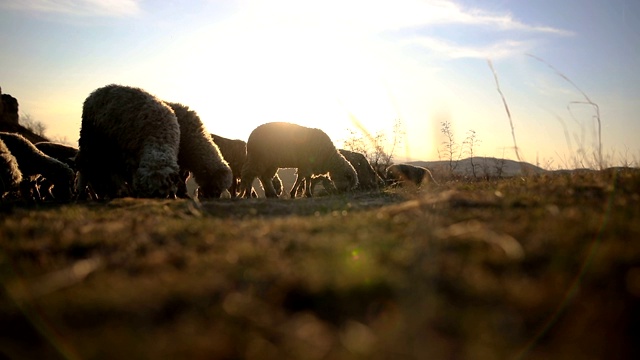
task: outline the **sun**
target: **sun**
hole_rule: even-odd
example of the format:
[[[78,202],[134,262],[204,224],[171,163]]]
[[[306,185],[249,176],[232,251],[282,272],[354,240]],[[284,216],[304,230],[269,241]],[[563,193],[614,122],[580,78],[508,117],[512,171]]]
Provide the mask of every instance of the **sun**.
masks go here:
[[[307,25],[295,22],[258,21],[254,18],[248,17],[209,27],[191,35],[178,49],[167,54],[166,64],[180,64],[171,70],[181,72],[180,78],[188,79],[188,85],[175,90],[176,94],[199,113],[206,125],[227,137],[246,138],[251,130],[260,124],[271,121],[289,121],[302,125],[322,128],[329,134],[345,133],[346,129],[356,127],[351,122],[354,117],[373,132],[382,126],[392,123],[399,115],[394,106],[392,93],[386,84],[383,68],[369,43],[356,32],[350,33],[343,27],[336,29],[329,26],[318,26],[319,21],[309,21]]]

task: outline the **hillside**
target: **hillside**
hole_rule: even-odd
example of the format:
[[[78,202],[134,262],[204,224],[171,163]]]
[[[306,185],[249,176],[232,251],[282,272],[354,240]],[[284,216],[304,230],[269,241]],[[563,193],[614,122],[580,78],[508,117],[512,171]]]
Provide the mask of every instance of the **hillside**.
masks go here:
[[[431,170],[435,178],[439,175],[447,175],[450,173],[449,169],[453,168],[453,174],[461,176],[473,177],[473,168],[475,168],[476,177],[508,177],[522,175],[532,175],[544,173],[546,170],[526,162],[522,162],[506,159],[501,159],[490,157],[474,157],[473,159],[468,158],[455,161],[450,165],[449,161],[444,160],[438,161],[411,161],[406,163],[410,164],[425,167]]]
[[[476,178],[507,178],[515,176],[530,175],[537,175],[549,172],[548,171],[529,163],[515,161],[507,159],[500,159],[488,157],[477,157],[472,159],[476,170]],[[450,177],[448,161],[410,161],[406,164],[425,167],[431,170],[436,181],[445,180]],[[463,177],[470,178],[474,178],[472,170],[472,160],[468,158],[454,162],[453,167],[454,169],[453,174]],[[295,181],[296,174],[295,169],[280,169],[278,173],[282,181],[285,193],[288,192]],[[255,180],[253,185],[260,197],[264,195],[260,185],[259,180]]]
[[[399,189],[317,198],[284,199],[152,200],[125,198],[106,202],[44,203],[36,205],[0,202],[0,358],[14,359],[382,359],[640,359],[638,327],[640,318],[640,205],[640,173],[638,169],[613,169],[599,172],[554,173],[486,181],[458,181],[418,190]]]

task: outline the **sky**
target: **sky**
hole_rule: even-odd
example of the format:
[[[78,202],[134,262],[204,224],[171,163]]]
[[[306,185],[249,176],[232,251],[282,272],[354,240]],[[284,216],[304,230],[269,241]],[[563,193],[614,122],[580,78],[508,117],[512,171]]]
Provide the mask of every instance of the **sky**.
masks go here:
[[[392,150],[395,161],[448,159],[441,125],[448,122],[454,139],[467,158],[470,148],[463,143],[474,133],[473,155],[523,160],[551,169],[593,166],[602,163],[609,166],[640,162],[640,70],[640,2],[633,0],[400,0],[388,1],[366,0],[175,1],[107,0],[0,0],[0,88],[18,99],[21,115],[45,124],[48,137],[77,145],[84,99],[97,88],[113,83],[141,88],[164,100],[183,103],[198,113],[208,131],[225,137],[246,140],[255,126],[272,121],[287,121],[324,130],[339,148],[349,137],[385,135],[389,152],[394,138],[401,143]]]

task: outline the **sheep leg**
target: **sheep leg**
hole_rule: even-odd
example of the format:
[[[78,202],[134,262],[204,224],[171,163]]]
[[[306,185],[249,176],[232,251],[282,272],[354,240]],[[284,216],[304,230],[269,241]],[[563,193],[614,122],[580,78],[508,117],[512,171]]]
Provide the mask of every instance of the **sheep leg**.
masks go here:
[[[305,177],[305,181],[304,192],[305,196],[311,198],[309,197],[312,197],[311,187],[312,189],[311,182],[311,176],[310,174]]]
[[[240,194],[239,195],[240,197],[249,198],[252,196],[253,187],[252,186],[253,182],[257,175],[257,173],[253,169],[248,160],[244,165],[241,172]]]
[[[228,190],[230,194],[231,198],[236,198],[238,189],[238,178],[237,178],[234,173],[231,185]]]
[[[290,191],[290,196],[291,198],[295,198],[299,187],[301,186],[305,186],[307,184],[302,184],[303,180],[305,180],[305,176],[303,176],[298,172],[296,175],[296,180]]]
[[[177,183],[177,191],[176,196],[179,198],[189,198],[187,184],[187,182],[190,176],[190,172],[187,170],[181,170],[180,173],[180,178]]]
[[[272,179],[271,182],[273,185],[276,191],[276,193],[279,197],[281,195],[283,190],[283,186],[280,178],[277,173],[276,173]]]
[[[240,192],[239,196],[245,198],[250,198],[253,190],[252,184],[255,178],[255,176],[250,176],[246,177],[243,177],[241,181],[240,188]]]
[[[88,182],[86,176],[82,172],[78,172],[77,175],[75,189],[76,196],[76,200],[87,200],[89,199],[94,200],[98,200],[98,197],[92,186]]]
[[[272,181],[275,176],[278,169],[276,168],[271,168],[266,171],[260,176],[260,182],[261,182],[267,198],[277,198],[278,196]]]
[[[304,179],[301,181],[301,185],[296,189],[296,197],[302,196],[304,193],[306,187],[308,186],[306,182],[306,179]]]

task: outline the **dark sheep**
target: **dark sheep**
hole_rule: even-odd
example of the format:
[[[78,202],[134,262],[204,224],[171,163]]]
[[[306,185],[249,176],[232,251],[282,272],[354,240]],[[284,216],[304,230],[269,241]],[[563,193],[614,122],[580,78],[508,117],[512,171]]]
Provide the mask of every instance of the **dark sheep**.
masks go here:
[[[295,193],[304,179],[306,184],[310,184],[311,175],[329,174],[329,178],[338,190],[342,192],[354,189],[358,182],[357,174],[353,167],[337,150],[329,137],[321,130],[283,122],[274,122],[261,125],[252,131],[247,142],[247,161],[243,167],[241,188],[245,197],[249,196],[251,185],[256,177],[260,178],[266,197],[278,197],[271,181],[279,168],[297,168],[297,178],[290,192],[290,197],[295,197]],[[305,196],[311,196],[310,186],[305,186]]]
[[[45,154],[39,150],[30,142],[20,135],[16,134],[0,132],[0,138],[15,158],[23,178],[23,185],[25,181],[34,180],[39,176],[43,177],[53,184],[52,192],[49,195],[55,199],[61,201],[66,201],[71,199],[75,177],[75,172],[66,164],[56,159]]]
[[[386,169],[386,178],[394,185],[404,185],[409,184],[413,186],[420,186],[424,183],[437,184],[432,175],[430,170],[426,168],[408,164],[393,164]]]
[[[339,152],[350,162],[357,172],[358,180],[358,185],[355,190],[378,190],[384,186],[384,181],[373,168],[365,156],[361,153],[343,149],[339,149]]]
[[[76,147],[56,142],[45,141],[43,142],[34,143],[36,147],[45,154],[65,163],[73,170],[77,171],[75,160],[78,150]],[[41,191],[44,189],[50,189],[53,185],[51,182],[44,178],[39,181],[37,185]]]
[[[241,172],[247,157],[246,142],[238,139],[229,139],[215,134],[211,134],[213,141],[218,145],[223,157],[229,164],[231,168],[233,176],[232,183],[228,190],[232,198],[238,197],[240,190]],[[272,183],[276,191],[277,196],[281,194],[283,190],[282,182],[277,174],[272,178]],[[252,196],[256,197],[255,193],[252,189]]]
[[[231,184],[228,190],[232,198],[235,198],[238,194],[242,168],[246,160],[246,142],[238,139],[230,139],[214,134],[210,134],[214,142],[219,148],[223,158],[227,161],[232,171],[233,178]]]
[[[75,170],[76,169],[75,158],[78,152],[77,148],[72,146],[60,143],[54,142],[39,142],[34,144],[39,150],[48,155],[67,164],[70,167]]]
[[[373,168],[365,156],[361,153],[343,149],[339,149],[339,151],[351,164],[357,172],[358,180],[358,184],[355,190],[358,191],[367,191],[378,190],[384,187],[385,183],[384,181]],[[331,193],[335,192],[335,189],[332,185],[327,177],[322,175],[320,176],[313,176],[311,180],[311,191],[313,195],[315,187],[321,182],[326,192]]]

